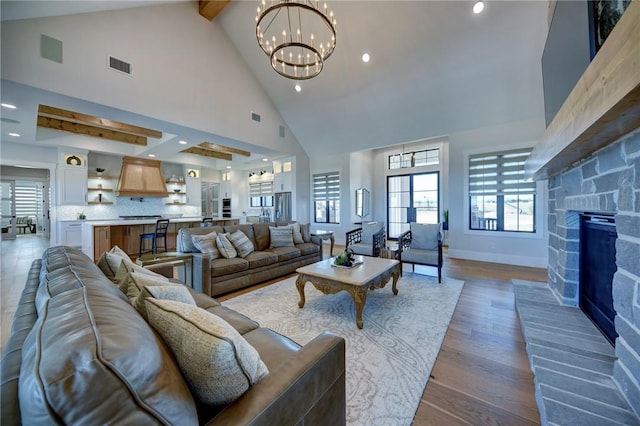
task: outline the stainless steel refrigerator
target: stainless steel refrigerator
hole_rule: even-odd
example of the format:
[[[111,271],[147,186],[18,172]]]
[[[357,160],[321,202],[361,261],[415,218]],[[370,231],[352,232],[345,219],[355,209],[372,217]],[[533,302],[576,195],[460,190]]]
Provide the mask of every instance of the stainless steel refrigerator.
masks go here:
[[[282,192],[274,194],[274,207],[275,211],[274,217],[275,221],[283,222],[291,220],[291,211],[292,207],[291,192]]]

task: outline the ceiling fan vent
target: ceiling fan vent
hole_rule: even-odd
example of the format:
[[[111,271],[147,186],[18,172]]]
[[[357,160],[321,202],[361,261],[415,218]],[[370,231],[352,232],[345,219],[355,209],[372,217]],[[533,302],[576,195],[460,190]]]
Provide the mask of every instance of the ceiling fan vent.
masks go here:
[[[132,75],[132,66],[131,64],[119,59],[109,55],[108,58],[108,68],[128,75]]]

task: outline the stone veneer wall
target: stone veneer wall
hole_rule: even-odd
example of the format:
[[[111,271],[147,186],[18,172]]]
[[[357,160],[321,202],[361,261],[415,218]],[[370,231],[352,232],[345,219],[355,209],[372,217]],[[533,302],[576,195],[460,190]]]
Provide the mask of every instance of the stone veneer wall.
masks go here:
[[[640,128],[636,130],[559,175],[549,179],[549,264],[548,271],[549,285],[563,304],[577,306],[579,294],[579,238],[580,212],[614,213],[617,230],[616,255],[617,270],[613,280],[613,296],[616,313],[615,324],[619,336],[616,342],[616,355],[618,359],[614,366],[613,378],[636,412],[640,416]]]

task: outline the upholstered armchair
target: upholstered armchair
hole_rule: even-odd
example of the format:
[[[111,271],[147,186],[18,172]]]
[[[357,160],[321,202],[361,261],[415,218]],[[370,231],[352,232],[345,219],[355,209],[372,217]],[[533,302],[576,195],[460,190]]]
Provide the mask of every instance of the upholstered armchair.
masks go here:
[[[438,282],[441,283],[441,273],[443,262],[442,246],[443,240],[443,233],[442,224],[420,224],[413,222],[410,225],[410,230],[406,231],[399,236],[398,241],[400,249],[400,256],[401,268],[404,263],[408,263],[412,264],[412,269],[415,270],[415,264],[438,267]]]
[[[355,254],[377,257],[380,257],[380,250],[385,247],[386,237],[386,232],[384,222],[370,222],[366,223],[363,223],[362,227],[346,232],[346,248],[352,249]]]

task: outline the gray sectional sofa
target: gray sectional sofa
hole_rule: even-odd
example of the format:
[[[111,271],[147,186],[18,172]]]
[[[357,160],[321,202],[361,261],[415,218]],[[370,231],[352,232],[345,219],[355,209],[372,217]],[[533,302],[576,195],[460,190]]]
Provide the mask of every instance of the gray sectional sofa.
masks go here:
[[[326,331],[303,346],[258,324],[246,316],[223,306],[214,299],[189,289],[196,306],[229,323],[257,352],[270,372],[229,404],[213,406],[198,400],[187,376],[183,374],[169,346],[133,306],[125,294],[80,250],[59,246],[47,249],[42,258],[33,262],[15,316],[0,368],[1,413],[0,422],[3,426],[18,425],[82,424],[93,425],[119,424],[134,425],[284,425],[321,424],[344,425],[346,421],[345,366],[345,340]]]
[[[186,228],[180,229],[177,238],[177,251],[193,253],[193,288],[210,296],[215,296],[289,274],[294,273],[297,268],[322,260],[322,239],[310,236],[309,224],[299,224],[303,242],[289,247],[271,247],[270,227],[279,227],[286,226],[290,223],[276,223],[272,222],[227,226],[216,226],[196,228]],[[192,235],[204,235],[212,232],[221,233],[232,233],[238,230],[242,231],[253,244],[255,251],[244,258],[221,258],[211,259],[210,255],[199,251],[194,245],[192,239]]]

